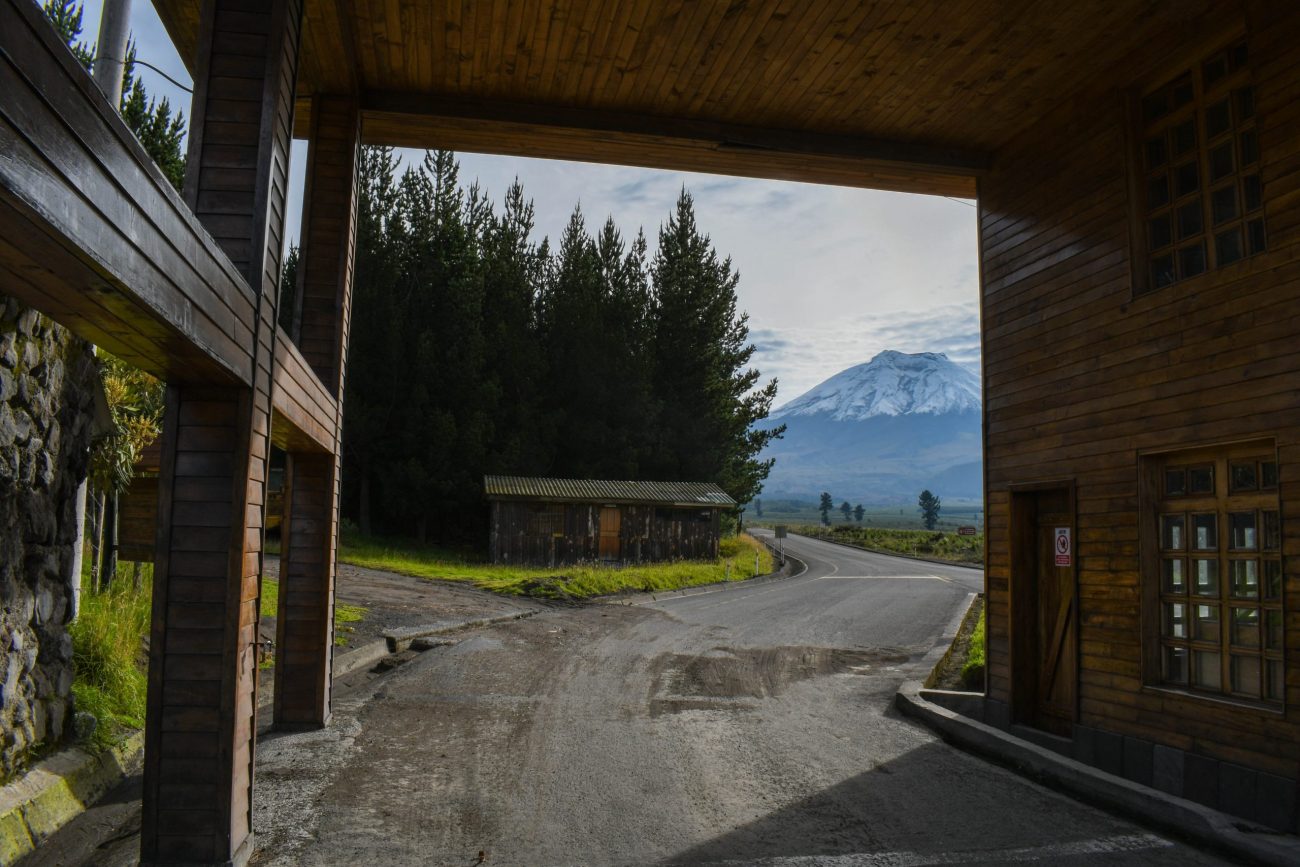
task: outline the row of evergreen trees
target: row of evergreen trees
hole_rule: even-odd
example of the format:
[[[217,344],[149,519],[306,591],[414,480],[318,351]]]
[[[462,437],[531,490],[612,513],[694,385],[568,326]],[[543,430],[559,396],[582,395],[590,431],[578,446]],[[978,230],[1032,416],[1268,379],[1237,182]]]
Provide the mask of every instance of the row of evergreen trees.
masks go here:
[[[466,538],[483,532],[481,504],[483,474],[715,481],[743,504],[756,494],[771,465],[756,456],[781,429],[761,428],[776,392],[776,380],[759,385],[759,372],[750,368],[747,317],[737,308],[737,274],[696,225],[691,196],[683,190],[651,253],[643,232],[627,240],[611,219],[593,233],[576,207],[557,247],[532,241],[535,211],[516,180],[497,209],[477,185],[462,186],[454,154],[439,150],[401,173],[392,149],[366,148],[363,159],[344,434],[344,511],[366,530],[408,533],[424,538]]]

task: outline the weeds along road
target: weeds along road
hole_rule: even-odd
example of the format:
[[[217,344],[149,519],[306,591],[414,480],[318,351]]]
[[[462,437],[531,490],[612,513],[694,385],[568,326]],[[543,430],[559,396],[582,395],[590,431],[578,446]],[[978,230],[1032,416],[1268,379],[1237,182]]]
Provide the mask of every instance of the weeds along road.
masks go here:
[[[786,547],[810,567],[800,578],[639,603],[565,608],[468,636],[453,647],[430,650],[356,694],[336,698],[334,722],[325,732],[270,736],[259,742],[255,864],[359,865],[472,864],[511,865],[649,865],[653,864],[874,865],[983,864],[1042,861],[1060,864],[1213,864],[1218,860],[1048,790],[951,748],[892,710],[891,700],[901,680],[920,675],[920,662],[982,579],[981,572],[864,553],[822,542],[791,538]]]

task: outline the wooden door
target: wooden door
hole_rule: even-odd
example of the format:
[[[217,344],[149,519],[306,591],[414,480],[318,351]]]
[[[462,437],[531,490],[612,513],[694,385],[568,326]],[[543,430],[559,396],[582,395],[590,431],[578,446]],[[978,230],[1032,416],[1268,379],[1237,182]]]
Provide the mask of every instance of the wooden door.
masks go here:
[[[1017,721],[1060,735],[1071,736],[1077,698],[1077,625],[1075,571],[1077,560],[1070,492],[1066,488],[1017,494],[1015,514],[1019,550],[1014,558],[1012,635],[1013,659],[1013,712]],[[1068,531],[1070,541],[1064,552],[1057,548],[1061,529]]]
[[[616,507],[603,507],[600,512],[599,527],[599,559],[604,560],[621,560],[620,540],[621,536],[621,510]]]

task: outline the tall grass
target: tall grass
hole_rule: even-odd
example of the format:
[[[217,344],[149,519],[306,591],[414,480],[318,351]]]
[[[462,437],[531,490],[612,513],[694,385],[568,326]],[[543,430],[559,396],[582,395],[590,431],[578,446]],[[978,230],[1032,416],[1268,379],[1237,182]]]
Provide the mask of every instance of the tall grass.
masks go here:
[[[72,689],[77,710],[91,713],[97,720],[93,741],[96,746],[104,748],[111,746],[124,735],[144,725],[147,688],[147,657],[143,639],[149,634],[152,593],[152,564],[142,564],[142,587],[136,591],[124,563],[114,584],[99,592],[83,589],[79,615],[69,628],[73,643],[74,679]]]
[[[742,580],[772,571],[772,557],[765,547],[746,534],[721,540],[719,558],[706,561],[680,561],[619,567],[601,565],[545,567],[494,565],[473,561],[449,551],[396,540],[384,540],[348,534],[340,547],[339,560],[354,565],[407,574],[432,580],[463,581],[497,593],[545,598],[587,598],[630,590],[656,592],[728,580]]]
[[[969,688],[982,688],[984,684],[986,660],[986,609],[981,611],[979,619],[972,633],[967,658],[961,672],[962,683]]]

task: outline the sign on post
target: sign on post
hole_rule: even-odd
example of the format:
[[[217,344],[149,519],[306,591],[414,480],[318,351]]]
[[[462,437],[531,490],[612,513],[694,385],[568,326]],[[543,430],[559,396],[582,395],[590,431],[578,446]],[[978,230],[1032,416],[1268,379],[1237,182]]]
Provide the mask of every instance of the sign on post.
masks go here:
[[[775,525],[775,539],[783,539],[787,537],[787,525]]]
[[[1056,527],[1054,533],[1055,566],[1072,566],[1071,528],[1067,527]]]
[[[965,536],[974,536],[977,532],[977,528],[973,526],[960,526],[957,531],[958,535]]]

